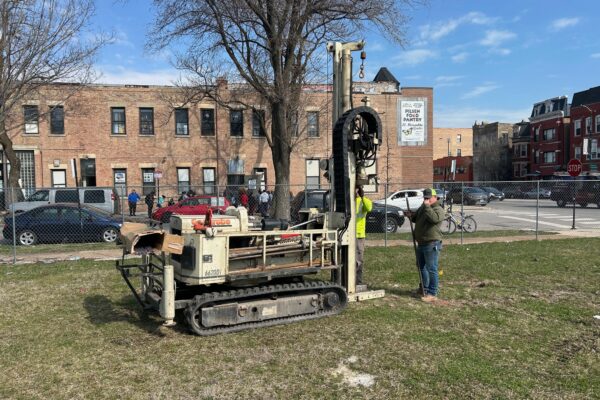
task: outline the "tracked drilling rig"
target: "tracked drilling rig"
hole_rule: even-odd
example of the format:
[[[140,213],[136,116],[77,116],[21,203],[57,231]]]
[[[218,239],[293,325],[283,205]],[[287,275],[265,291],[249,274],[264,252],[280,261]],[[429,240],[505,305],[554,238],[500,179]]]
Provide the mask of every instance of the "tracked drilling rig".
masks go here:
[[[362,50],[365,42],[328,43],[327,47],[333,56],[334,75],[333,92],[333,157],[322,165],[331,181],[332,192],[329,210],[305,209],[300,212],[301,222],[290,228],[286,221],[264,218],[259,229],[251,225],[245,208],[229,207],[224,215],[187,216],[171,215],[169,234],[183,237],[182,254],[146,254],[140,264],[127,264],[124,259],[117,263],[117,268],[142,307],[159,312],[166,325],[173,325],[177,310],[182,311],[186,323],[192,332],[199,335],[210,335],[317,318],[340,313],[349,302],[383,296],[383,291],[356,291],[355,276],[355,185],[371,183],[374,177],[364,173],[375,160],[382,133],[381,121],[376,112],[367,106],[352,108],[352,51]],[[141,278],[140,288],[136,289],[130,280],[135,274]]]

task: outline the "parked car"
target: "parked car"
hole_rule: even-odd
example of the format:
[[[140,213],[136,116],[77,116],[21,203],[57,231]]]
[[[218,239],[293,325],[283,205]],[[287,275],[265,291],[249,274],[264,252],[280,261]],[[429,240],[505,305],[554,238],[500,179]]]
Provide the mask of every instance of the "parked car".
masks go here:
[[[524,198],[524,193],[521,189],[520,187],[513,186],[511,187],[506,187],[503,191],[505,198],[510,199],[520,199]]]
[[[84,187],[79,189],[71,188],[58,188],[42,189],[38,190],[29,196],[25,201],[12,203],[9,207],[9,211],[17,213],[31,210],[42,205],[61,203],[76,203],[80,202],[83,205],[89,205],[113,214],[118,214],[120,211],[120,203],[118,195],[114,188],[92,187]]]
[[[505,197],[505,194],[501,191],[493,187],[489,187],[485,186],[487,187],[482,187],[480,188],[488,193],[488,201],[499,200],[499,201],[503,201]]]
[[[488,202],[488,193],[483,190],[479,188],[473,187],[464,187],[464,195],[461,193],[463,189],[459,188],[454,188],[450,190],[447,196],[447,200],[453,202],[451,203],[460,204],[464,197],[464,205],[480,205],[485,206]]]
[[[227,208],[231,205],[227,199],[221,196],[205,195],[200,195],[184,199],[171,206],[162,207],[155,210],[152,215],[152,219],[165,223],[169,223],[171,215],[175,214],[180,215],[205,215],[209,209],[216,213],[224,213]]]
[[[377,200],[373,202],[376,204],[386,204],[395,206],[400,208],[403,210],[407,210],[409,206],[411,210],[416,210],[422,205],[423,201],[423,193],[424,189],[422,188],[420,189],[405,189],[394,192],[385,199]],[[408,207],[407,204],[407,199],[408,201]]]
[[[387,214],[385,204],[379,204],[374,202],[372,211],[367,214],[366,228],[367,232],[384,232],[393,233],[404,224],[405,219],[402,208],[387,204]],[[301,191],[295,196],[291,202],[291,208],[290,217],[293,225],[300,221],[300,217],[299,210],[305,208],[316,208],[322,211],[327,211],[329,208],[329,191],[322,189],[315,189],[313,190]]]
[[[97,241],[114,242],[118,239],[122,224],[120,220],[105,211],[81,205],[80,209],[77,205],[65,203],[46,205],[14,215],[14,225],[18,244],[28,246],[40,243],[83,242],[93,242]],[[4,219],[3,237],[8,240],[13,240],[13,214],[8,214]]]
[[[594,180],[580,180],[576,181],[560,182],[553,187],[551,194],[550,199],[556,202],[557,206],[564,207],[568,204],[573,204],[573,197],[575,197],[575,204],[585,207],[590,204],[593,204],[600,208],[600,181]]]
[[[538,197],[538,192],[537,188],[535,188],[523,192],[522,194],[522,198],[529,199],[537,199]],[[543,188],[539,188],[539,198],[542,199],[547,199],[551,198],[551,191],[547,189]]]

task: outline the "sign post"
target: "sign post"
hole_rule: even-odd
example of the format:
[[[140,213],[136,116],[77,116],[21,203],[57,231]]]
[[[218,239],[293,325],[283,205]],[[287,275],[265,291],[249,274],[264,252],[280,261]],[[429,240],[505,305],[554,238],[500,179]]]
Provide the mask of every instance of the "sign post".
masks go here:
[[[576,159],[571,159],[567,165],[567,171],[571,177],[575,177],[579,176],[582,171],[582,164],[580,160]],[[573,205],[572,212],[573,212],[572,217],[572,229],[576,229],[575,224],[575,218],[576,196],[577,190],[574,182],[571,188],[572,194],[572,201]]]
[[[160,195],[160,180],[162,177],[162,171],[158,170],[156,170],[153,174],[157,184],[157,194],[156,199],[157,197],[157,200]]]

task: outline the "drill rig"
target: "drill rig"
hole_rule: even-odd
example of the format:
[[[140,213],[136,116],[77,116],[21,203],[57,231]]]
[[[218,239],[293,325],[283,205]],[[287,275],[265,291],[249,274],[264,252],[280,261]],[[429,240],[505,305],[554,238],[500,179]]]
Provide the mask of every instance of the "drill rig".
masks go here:
[[[351,51],[363,50],[364,42],[328,43],[327,47],[333,56],[334,73],[333,94],[333,157],[322,165],[331,181],[331,203],[327,210],[301,209],[301,221],[291,228],[286,221],[264,218],[259,228],[252,227],[245,208],[228,207],[224,215],[208,214],[204,216],[174,215],[170,218],[169,234],[183,237],[182,254],[144,254],[139,265],[126,264],[125,258],[117,262],[117,268],[143,309],[157,310],[167,325],[173,325],[177,310],[183,311],[185,322],[193,333],[204,336],[317,318],[339,313],[347,306],[348,302],[384,296],[383,290],[357,292],[355,281],[355,184],[369,184],[373,177],[365,174],[366,168],[374,162],[382,133],[380,117],[368,106],[352,108]],[[130,279],[134,274],[142,278],[139,290],[134,287]]]

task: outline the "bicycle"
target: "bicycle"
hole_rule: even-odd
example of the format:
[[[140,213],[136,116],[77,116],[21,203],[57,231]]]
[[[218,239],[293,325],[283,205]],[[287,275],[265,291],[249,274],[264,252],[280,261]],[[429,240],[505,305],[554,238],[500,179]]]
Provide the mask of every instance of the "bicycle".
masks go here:
[[[455,232],[457,228],[461,229],[465,232],[470,233],[474,233],[477,229],[477,224],[472,215],[465,215],[461,211],[458,216],[453,213],[450,207],[447,212],[445,220],[442,223],[442,232],[446,234],[451,234]]]

